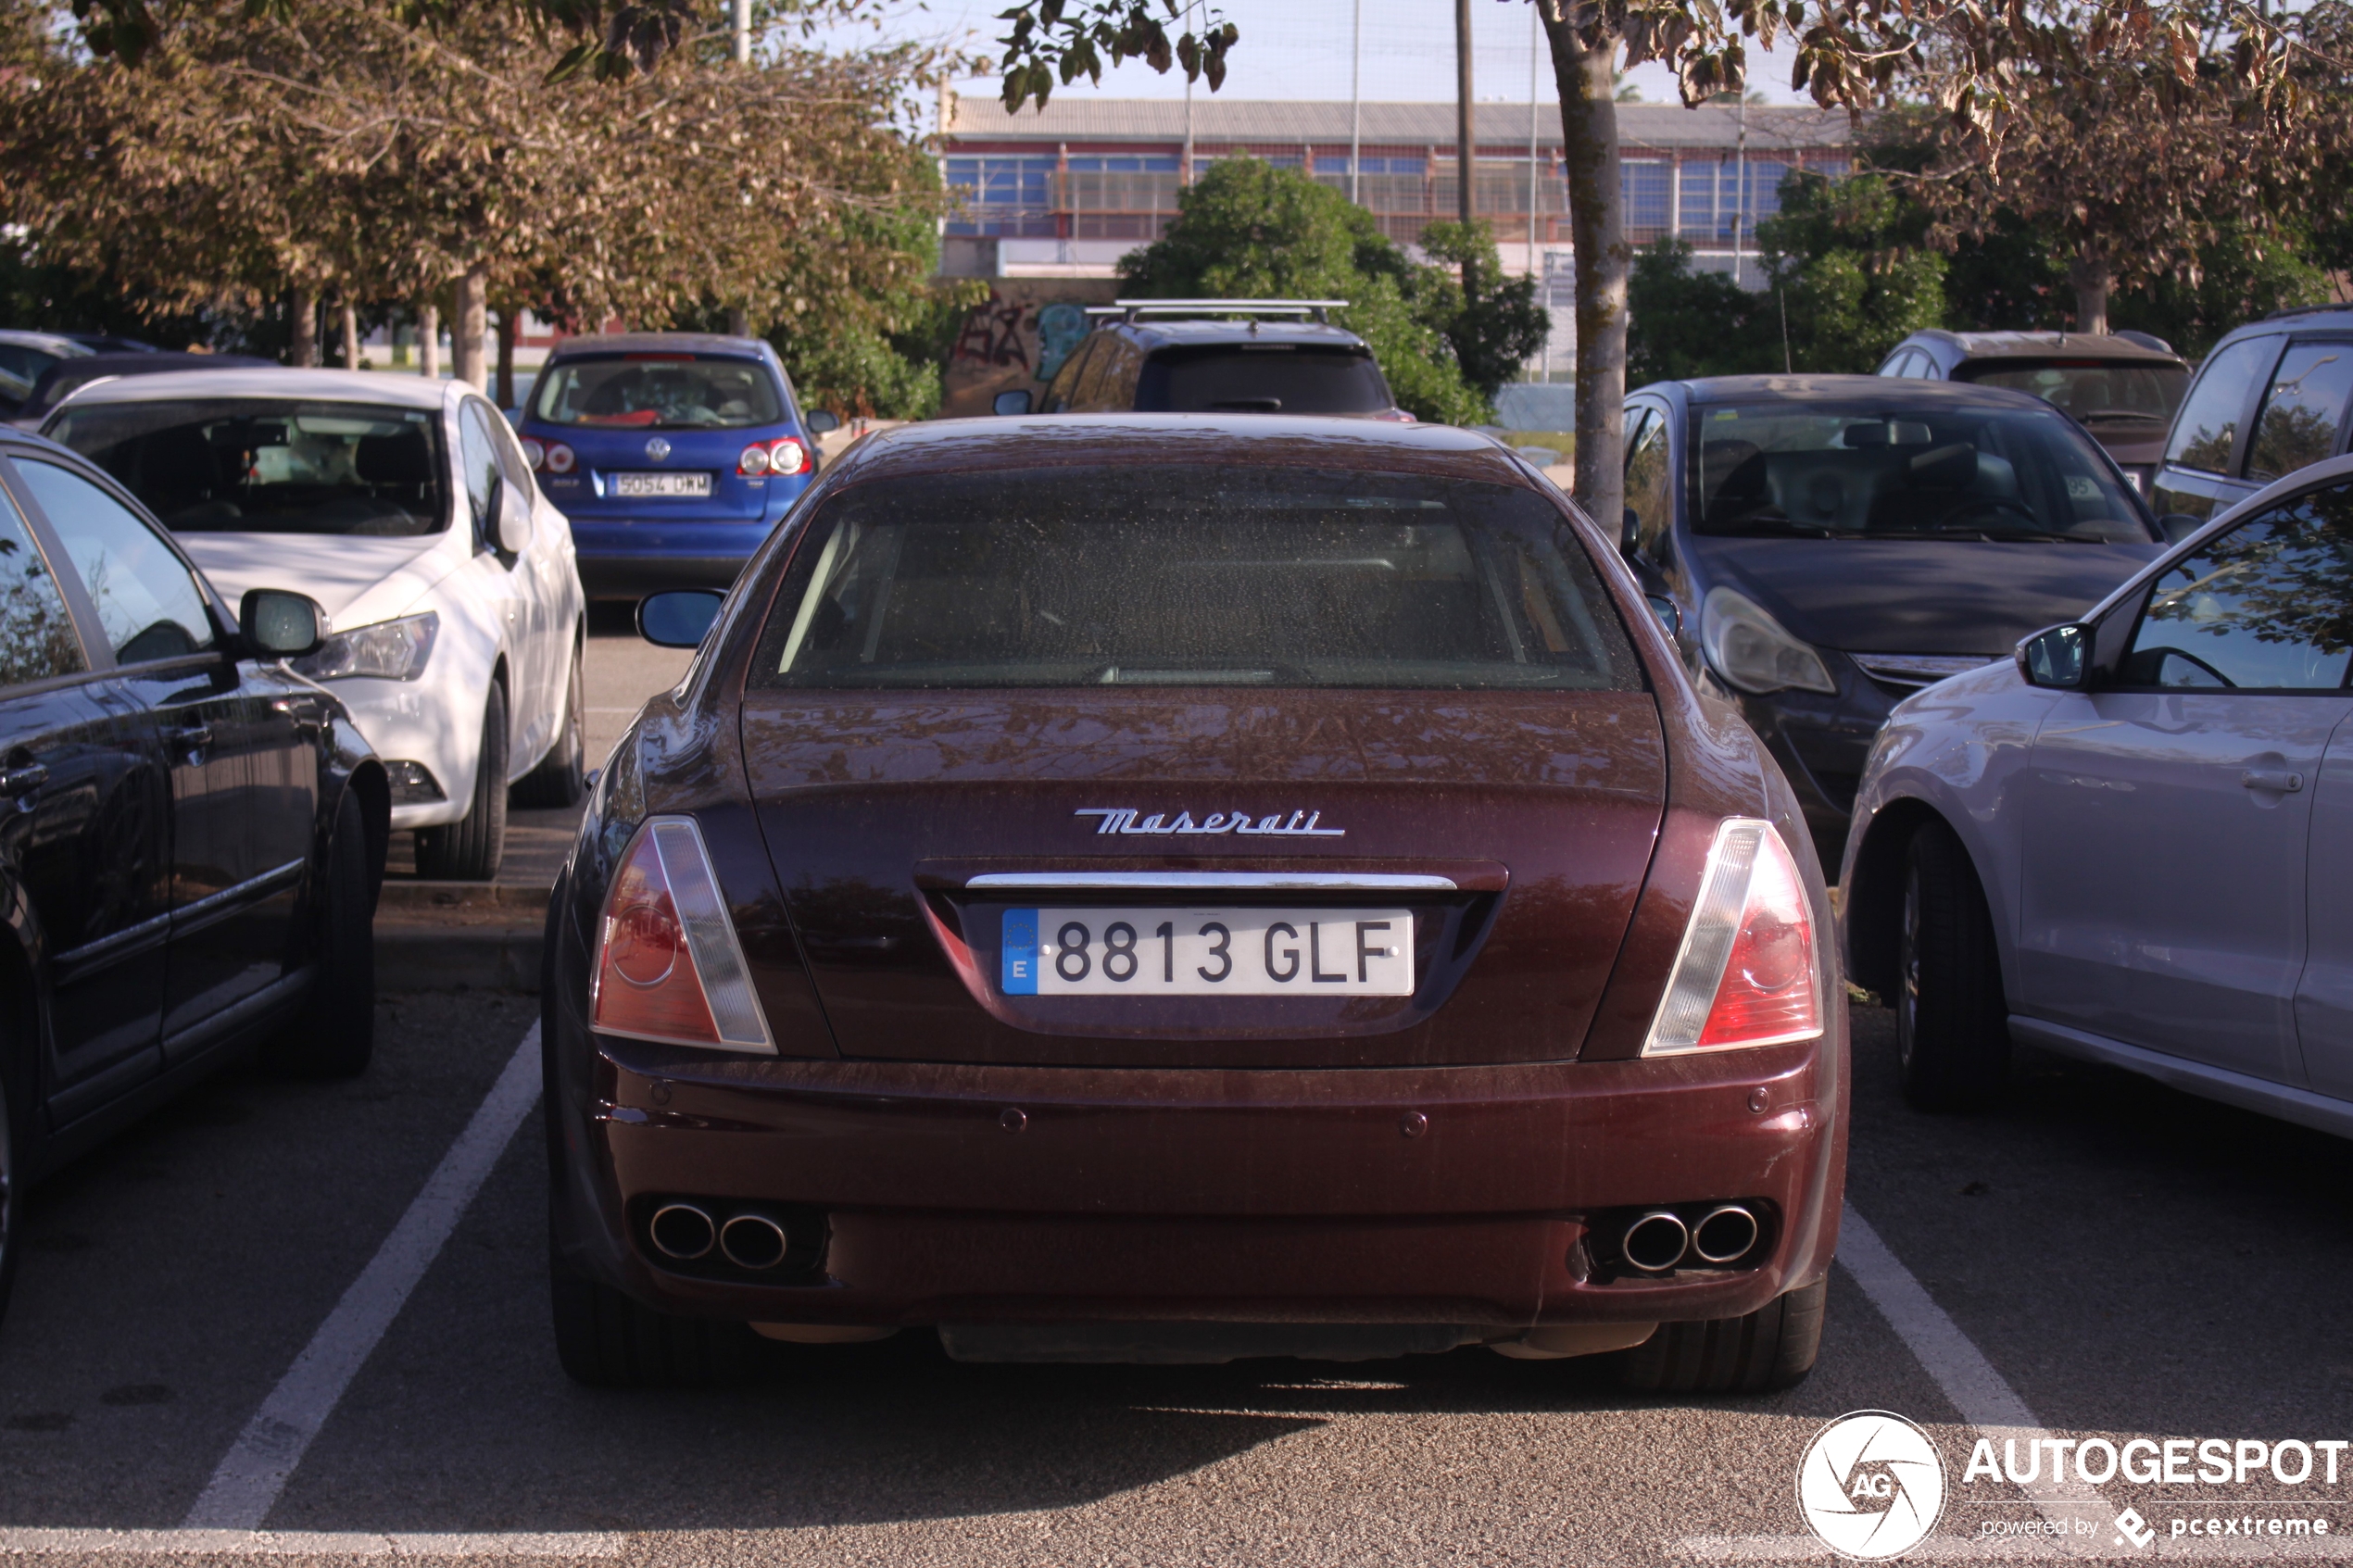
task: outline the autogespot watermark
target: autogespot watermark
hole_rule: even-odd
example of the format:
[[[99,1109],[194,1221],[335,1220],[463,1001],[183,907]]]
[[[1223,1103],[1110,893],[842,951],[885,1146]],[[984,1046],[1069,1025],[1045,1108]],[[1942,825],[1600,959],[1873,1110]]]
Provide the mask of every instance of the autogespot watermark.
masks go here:
[[[1936,1442],[1919,1425],[1890,1411],[1862,1411],[1841,1417],[1818,1431],[1800,1461],[1797,1486],[1799,1507],[1814,1535],[1838,1555],[1860,1561],[1885,1561],[1909,1552],[1935,1532],[1950,1508],[1957,1512],[1945,1534],[2016,1543],[2021,1552],[2045,1552],[2065,1537],[2137,1555],[2164,1539],[2219,1544],[2232,1555],[2260,1559],[2271,1545],[2306,1553],[2340,1531],[2326,1505],[2339,1502],[2339,1471],[2353,1484],[2353,1439],[2032,1437],[1975,1440],[1954,1489]],[[2259,1488],[2259,1498],[2216,1497],[2211,1487]],[[2011,1487],[2030,1488],[2023,1511]],[[2127,1499],[2105,1495],[2120,1486],[2134,1489]],[[2289,1488],[2306,1488],[2289,1497],[2271,1495]],[[2164,1497],[2170,1486],[2193,1495]]]

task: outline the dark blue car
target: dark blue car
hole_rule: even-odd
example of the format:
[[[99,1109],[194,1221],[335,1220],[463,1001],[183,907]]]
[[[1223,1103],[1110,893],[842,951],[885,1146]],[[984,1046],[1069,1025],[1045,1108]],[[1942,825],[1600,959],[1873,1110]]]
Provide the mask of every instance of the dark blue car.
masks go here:
[[[634,599],[672,587],[725,587],[815,475],[817,433],[836,424],[830,414],[802,415],[776,353],[761,340],[712,334],[644,333],[572,338],[551,356],[536,378],[520,426],[522,445],[547,496],[570,518],[583,587],[593,599]]]

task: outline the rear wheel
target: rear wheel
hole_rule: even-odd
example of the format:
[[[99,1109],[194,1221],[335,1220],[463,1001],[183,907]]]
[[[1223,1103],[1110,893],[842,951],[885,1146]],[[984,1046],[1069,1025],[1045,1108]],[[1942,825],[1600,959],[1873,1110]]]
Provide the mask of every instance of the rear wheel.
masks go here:
[[[1827,1293],[1827,1277],[1780,1296],[1760,1311],[1737,1318],[1662,1324],[1648,1341],[1621,1354],[1617,1370],[1620,1386],[1635,1391],[1670,1393],[1764,1393],[1794,1387],[1809,1374],[1818,1352]]]
[[[583,651],[576,638],[570,666],[562,727],[542,761],[510,790],[511,804],[524,808],[563,808],[577,804],[585,792],[585,771],[586,746],[585,735]]]
[[[416,831],[416,865],[420,877],[439,880],[486,881],[495,878],[502,859],[508,798],[509,725],[504,685],[494,680],[485,710],[475,781],[467,815],[457,822]]]
[[[311,989],[298,1016],[263,1049],[266,1061],[273,1069],[296,1076],[324,1079],[354,1077],[364,1071],[371,1059],[374,996],[372,911],[365,829],[357,799],[347,789],[337,808],[328,852],[310,905],[308,950],[315,972]]]
[[[665,1388],[718,1386],[743,1383],[752,1377],[759,1342],[743,1323],[678,1317],[656,1311],[569,1266],[551,1245],[549,1263],[553,1321],[559,1359],[567,1375],[584,1386],[604,1388]]]
[[[1949,827],[1933,821],[1920,827],[1907,845],[1899,944],[1899,991],[1895,999],[1900,1074],[1906,1099],[1918,1110],[1937,1111],[1985,1109],[1999,1098],[2007,1079],[2010,1044],[1993,924],[1984,894],[1966,851]]]

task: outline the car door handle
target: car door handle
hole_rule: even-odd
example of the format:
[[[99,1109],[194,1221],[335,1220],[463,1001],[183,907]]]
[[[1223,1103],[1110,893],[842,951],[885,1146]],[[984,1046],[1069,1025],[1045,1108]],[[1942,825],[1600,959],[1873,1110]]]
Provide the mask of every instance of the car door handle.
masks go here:
[[[189,752],[200,752],[209,747],[213,738],[212,732],[208,724],[195,724],[170,729],[167,734],[177,748]]]
[[[44,765],[31,764],[0,771],[0,797],[15,798],[28,795],[41,788],[46,782],[48,771]]]
[[[2297,793],[2303,791],[2305,781],[2303,773],[2284,770],[2251,769],[2243,772],[2240,782],[2243,788],[2283,793]]]

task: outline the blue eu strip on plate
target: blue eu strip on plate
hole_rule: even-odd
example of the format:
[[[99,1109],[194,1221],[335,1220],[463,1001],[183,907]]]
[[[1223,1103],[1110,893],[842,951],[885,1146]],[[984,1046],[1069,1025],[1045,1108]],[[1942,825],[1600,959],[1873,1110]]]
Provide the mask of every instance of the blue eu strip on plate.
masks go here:
[[[1038,909],[1017,909],[1003,912],[1000,986],[1005,995],[1033,996],[1038,993]]]

